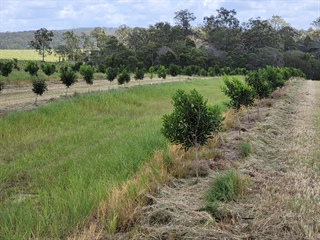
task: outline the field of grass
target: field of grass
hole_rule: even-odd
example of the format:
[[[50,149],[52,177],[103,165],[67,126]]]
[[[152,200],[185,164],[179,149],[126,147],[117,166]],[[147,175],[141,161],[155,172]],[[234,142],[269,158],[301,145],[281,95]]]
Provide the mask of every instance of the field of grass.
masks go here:
[[[20,61],[25,60],[42,61],[42,56],[38,54],[39,53],[32,49],[25,50],[27,49],[21,50],[2,50],[4,49],[0,50],[0,60],[3,59],[11,59],[15,58],[19,60]],[[59,58],[53,54],[45,56],[45,61],[48,62],[56,62],[60,59]]]
[[[172,111],[171,100],[172,96],[178,88],[188,91],[195,88],[211,103],[220,104],[227,99],[220,90],[222,83],[220,78],[166,84],[155,86],[141,86],[126,90],[119,90],[83,95],[61,102],[54,102],[47,106],[32,111],[9,114],[0,119],[1,132],[0,137],[0,204],[0,236],[4,239],[24,239],[37,238],[41,239],[58,238],[64,239],[73,232],[75,228],[83,226],[86,219],[99,205],[103,201],[107,200],[114,186],[118,186],[136,173],[142,165],[150,159],[157,149],[163,149],[167,148],[167,142],[160,132],[162,115]]]

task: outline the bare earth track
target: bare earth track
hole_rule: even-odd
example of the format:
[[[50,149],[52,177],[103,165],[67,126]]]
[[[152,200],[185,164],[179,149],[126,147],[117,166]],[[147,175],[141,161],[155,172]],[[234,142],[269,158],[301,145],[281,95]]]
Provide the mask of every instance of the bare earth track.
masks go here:
[[[317,155],[319,123],[320,91],[320,81],[293,81],[290,85],[287,94],[272,107],[268,109],[263,109],[263,119],[241,135],[240,139],[249,140],[253,150],[251,155],[245,159],[234,161],[233,167],[237,168],[244,176],[249,178],[251,182],[246,198],[235,202],[222,204],[218,207],[224,214],[224,219],[215,219],[207,213],[199,210],[204,207],[204,193],[215,176],[216,172],[211,170],[207,177],[201,178],[200,182],[194,185],[195,178],[173,180],[171,185],[160,188],[157,195],[152,197],[152,204],[143,208],[141,218],[133,230],[128,233],[115,235],[113,239],[320,239],[320,172],[320,160]],[[227,142],[235,143],[234,134],[229,134]]]

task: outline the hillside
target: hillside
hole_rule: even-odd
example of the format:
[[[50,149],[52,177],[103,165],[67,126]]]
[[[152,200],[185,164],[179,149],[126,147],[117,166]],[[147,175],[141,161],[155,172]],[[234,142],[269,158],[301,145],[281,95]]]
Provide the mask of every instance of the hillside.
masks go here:
[[[0,49],[30,49],[29,45],[30,41],[34,39],[34,32],[36,31],[22,31],[20,32],[0,32]],[[64,43],[63,39],[62,38],[62,33],[68,30],[72,30],[76,35],[80,35],[83,32],[87,34],[91,34],[89,33],[95,28],[75,28],[77,29],[56,30],[52,30],[54,34],[53,40],[51,45],[52,49],[59,45]],[[116,29],[114,28],[104,28],[105,31],[107,35],[114,35]]]

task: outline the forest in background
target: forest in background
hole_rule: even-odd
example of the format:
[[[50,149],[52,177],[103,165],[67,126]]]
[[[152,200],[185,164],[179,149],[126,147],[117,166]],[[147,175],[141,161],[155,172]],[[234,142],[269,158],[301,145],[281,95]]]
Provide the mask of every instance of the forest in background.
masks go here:
[[[255,70],[268,65],[278,67],[292,67],[301,69],[310,79],[320,79],[320,18],[316,19],[308,30],[298,30],[293,28],[280,16],[274,16],[270,19],[264,20],[260,18],[250,19],[246,22],[242,23],[237,19],[235,10],[229,10],[222,8],[216,10],[216,14],[203,18],[203,25],[192,26],[192,22],[197,18],[188,9],[175,12],[175,25],[165,22],[159,22],[146,28],[138,27],[133,28],[123,25],[116,29],[108,29],[99,27],[73,30],[53,31],[54,35],[51,44],[54,53],[63,61],[78,61],[95,66],[97,70],[102,72],[107,68],[126,68],[132,72],[138,69],[148,69],[152,66],[163,66],[167,68],[174,64],[183,68],[190,66],[195,66],[199,69],[207,70],[212,67],[217,70],[223,68],[226,74],[235,69],[243,68],[249,70]],[[15,48],[19,47],[30,48],[30,41],[34,39],[33,31],[17,33],[0,33],[1,41],[1,48]]]

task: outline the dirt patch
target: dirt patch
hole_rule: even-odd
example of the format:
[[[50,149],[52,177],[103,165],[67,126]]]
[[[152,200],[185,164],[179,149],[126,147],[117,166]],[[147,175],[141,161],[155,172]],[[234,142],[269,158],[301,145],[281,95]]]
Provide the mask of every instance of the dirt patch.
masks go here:
[[[142,214],[134,229],[127,233],[119,233],[111,238],[116,239],[319,239],[320,224],[319,217],[320,188],[317,184],[320,180],[320,174],[314,168],[319,160],[314,157],[318,140],[316,136],[317,132],[314,121],[314,107],[319,108],[319,95],[320,83],[311,81],[295,81],[290,86],[286,86],[286,92],[280,100],[272,102],[273,108],[265,107],[261,109],[261,115],[253,121],[243,115],[243,120],[249,119],[242,123],[246,130],[239,135],[238,130],[223,136],[224,142],[221,146],[222,153],[219,161],[230,162],[230,166],[237,169],[251,181],[247,197],[243,200],[220,205],[228,218],[217,221],[208,212],[198,211],[205,206],[204,193],[216,174],[216,169],[211,167],[206,177],[200,178],[199,182],[195,185],[195,178],[179,179],[173,179],[170,185],[159,189],[155,196],[150,196],[152,204],[141,209]],[[236,146],[240,141],[247,141],[252,147],[252,153],[246,158],[241,160],[239,150]],[[214,166],[215,159],[207,160],[209,166]],[[249,114],[253,114],[254,110]]]

